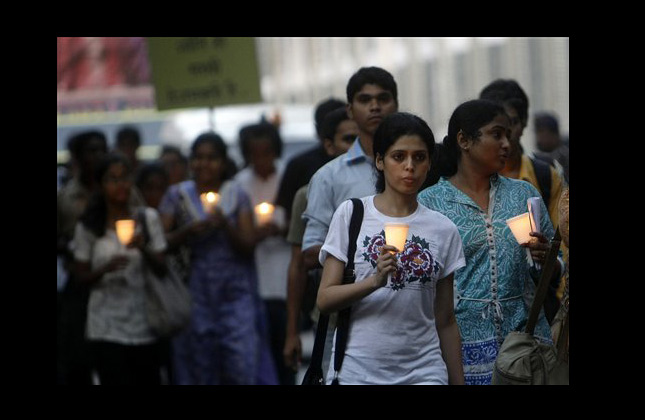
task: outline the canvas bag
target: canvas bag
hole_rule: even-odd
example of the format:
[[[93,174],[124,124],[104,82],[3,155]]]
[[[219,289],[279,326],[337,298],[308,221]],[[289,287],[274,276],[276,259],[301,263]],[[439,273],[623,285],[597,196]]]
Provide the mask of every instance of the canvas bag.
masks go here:
[[[554,345],[543,344],[534,336],[534,332],[540,310],[544,301],[557,258],[558,250],[560,246],[560,233],[558,229],[550,245],[546,262],[534,298],[525,331],[514,331],[508,334],[499,350],[494,366],[492,380],[492,385],[569,385],[569,367],[565,349],[568,336],[568,309],[562,323],[562,327]]]
[[[191,299],[189,290],[180,276],[173,269],[168,269],[163,277],[158,277],[144,262],[144,284],[146,311],[147,319],[152,330],[159,337],[170,337],[178,333],[189,324],[191,313]],[[149,242],[149,230],[144,210],[139,211],[139,218],[142,228],[145,242]]]

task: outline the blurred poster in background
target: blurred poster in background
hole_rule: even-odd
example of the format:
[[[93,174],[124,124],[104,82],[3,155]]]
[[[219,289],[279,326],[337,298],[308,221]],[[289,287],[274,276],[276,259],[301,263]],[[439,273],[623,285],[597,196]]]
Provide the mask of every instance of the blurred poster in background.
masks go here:
[[[246,103],[250,104],[262,102],[259,73],[256,52],[255,40],[250,37],[148,37],[148,48],[156,97],[156,105],[158,110],[198,107],[211,107]]]
[[[128,109],[153,108],[160,110],[197,107],[210,107],[233,104],[261,102],[259,71],[254,38],[247,37],[57,37],[57,72],[58,114],[85,112],[110,112]]]
[[[152,85],[146,38],[142,37],[57,37],[57,110],[59,114],[65,114],[81,112],[106,112],[137,108],[154,108],[154,90]]]

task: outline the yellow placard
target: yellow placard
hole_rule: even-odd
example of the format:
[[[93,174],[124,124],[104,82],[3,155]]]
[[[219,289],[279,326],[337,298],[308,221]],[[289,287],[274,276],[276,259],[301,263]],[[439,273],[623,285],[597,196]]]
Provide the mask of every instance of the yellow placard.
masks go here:
[[[147,42],[157,108],[159,110],[195,107],[209,107],[232,104],[262,102],[255,43],[253,37],[148,37]]]

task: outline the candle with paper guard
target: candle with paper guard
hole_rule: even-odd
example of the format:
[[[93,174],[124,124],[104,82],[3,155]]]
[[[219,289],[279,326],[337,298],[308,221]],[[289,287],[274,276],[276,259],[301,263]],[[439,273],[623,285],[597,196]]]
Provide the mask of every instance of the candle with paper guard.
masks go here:
[[[122,245],[127,245],[132,239],[134,234],[135,226],[135,221],[131,219],[123,219],[121,220],[117,220],[115,224],[117,236]]]
[[[213,212],[219,201],[220,197],[219,193],[211,192],[201,193],[200,196],[201,202],[204,209],[205,213],[209,214]]]
[[[386,244],[394,246],[401,252],[403,251],[408,232],[409,226],[410,225],[398,223],[386,223],[384,227],[385,234]]]
[[[260,226],[265,224],[272,220],[273,214],[275,208],[271,203],[263,202],[255,206],[255,212],[257,224]]]
[[[514,236],[517,241],[520,245],[529,242],[533,238],[530,234],[532,230],[531,227],[530,214],[527,212],[509,219],[506,222]],[[525,250],[528,262],[531,266],[535,265],[532,258],[531,253],[529,248],[526,248]]]
[[[528,212],[527,212],[506,220],[506,222],[513,234],[519,244],[523,244],[530,241],[533,238],[530,235],[531,229],[530,216]]]

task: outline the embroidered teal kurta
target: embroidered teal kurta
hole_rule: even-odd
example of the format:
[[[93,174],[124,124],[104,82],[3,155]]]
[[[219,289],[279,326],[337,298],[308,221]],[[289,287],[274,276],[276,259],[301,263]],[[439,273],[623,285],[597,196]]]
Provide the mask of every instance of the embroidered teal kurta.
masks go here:
[[[493,174],[491,181],[489,212],[485,212],[469,197],[444,178],[418,195],[418,202],[445,215],[457,226],[463,243],[466,265],[455,272],[455,313],[461,334],[464,371],[466,384],[490,384],[494,363],[500,346],[508,332],[523,330],[526,324],[535,288],[529,273],[529,265],[525,248],[520,247],[506,223],[507,219],[528,212],[527,200],[531,197],[540,197],[539,193],[530,183]],[[541,202],[541,230],[548,239],[555,234],[546,207]],[[551,341],[550,328],[542,311],[534,334],[547,342]]]

